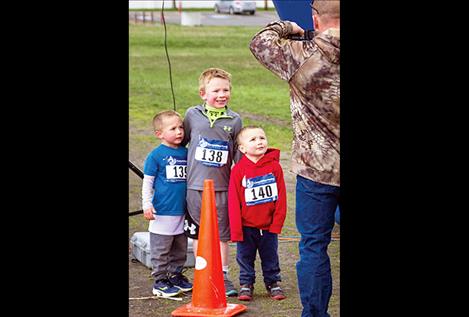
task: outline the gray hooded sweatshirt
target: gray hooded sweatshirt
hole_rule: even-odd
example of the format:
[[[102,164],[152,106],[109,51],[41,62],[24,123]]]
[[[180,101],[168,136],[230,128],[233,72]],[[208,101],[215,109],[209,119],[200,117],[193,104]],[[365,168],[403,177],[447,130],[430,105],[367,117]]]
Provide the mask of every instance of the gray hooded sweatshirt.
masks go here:
[[[184,122],[184,126],[185,136],[182,144],[185,145],[189,143],[188,149],[187,166],[187,188],[193,190],[203,190],[204,179],[213,179],[215,191],[227,191],[229,183],[231,169],[233,162],[237,162],[242,155],[237,149],[236,138],[242,127],[242,122],[240,116],[233,111],[227,108],[224,115],[217,118],[215,122],[211,126],[206,110],[203,105],[198,105],[189,108],[185,113]]]

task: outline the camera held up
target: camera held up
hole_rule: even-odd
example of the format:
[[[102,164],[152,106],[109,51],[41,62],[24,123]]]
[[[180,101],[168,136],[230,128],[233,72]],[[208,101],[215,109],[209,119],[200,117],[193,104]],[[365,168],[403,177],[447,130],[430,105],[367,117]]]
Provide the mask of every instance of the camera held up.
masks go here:
[[[314,35],[314,30],[305,30],[304,33],[304,35],[302,36],[298,34],[290,34],[287,38],[292,40],[303,41],[309,41],[313,39]]]

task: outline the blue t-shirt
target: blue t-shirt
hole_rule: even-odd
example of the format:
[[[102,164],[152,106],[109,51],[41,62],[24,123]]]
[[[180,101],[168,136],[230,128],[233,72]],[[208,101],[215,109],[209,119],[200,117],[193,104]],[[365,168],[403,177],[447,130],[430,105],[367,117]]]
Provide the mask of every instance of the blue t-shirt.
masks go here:
[[[144,174],[156,177],[153,185],[154,193],[152,202],[157,215],[178,216],[184,215],[186,208],[186,197],[187,153],[187,149],[181,146],[175,149],[162,144],[150,152],[144,163]]]

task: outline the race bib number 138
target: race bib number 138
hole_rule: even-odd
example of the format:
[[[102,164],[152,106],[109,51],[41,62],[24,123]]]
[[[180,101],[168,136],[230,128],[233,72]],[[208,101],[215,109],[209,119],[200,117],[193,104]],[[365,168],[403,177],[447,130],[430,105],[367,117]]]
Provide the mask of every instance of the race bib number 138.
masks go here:
[[[228,155],[228,147],[229,143],[226,141],[216,140],[212,140],[201,138],[196,149],[195,154],[195,160],[199,161],[203,164],[207,166],[216,167],[221,167],[227,163]]]

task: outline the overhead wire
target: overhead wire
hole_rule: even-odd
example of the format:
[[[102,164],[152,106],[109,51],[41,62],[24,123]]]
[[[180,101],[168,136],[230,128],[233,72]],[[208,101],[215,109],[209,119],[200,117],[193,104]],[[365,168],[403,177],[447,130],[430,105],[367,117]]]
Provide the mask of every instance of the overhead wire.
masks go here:
[[[175,112],[176,110],[176,106],[173,86],[171,64],[168,51],[167,48],[167,30],[165,21],[164,10],[164,0],[162,2],[161,18],[162,24],[163,22],[165,32],[163,33],[165,34],[164,39],[164,44],[169,70],[169,77],[172,95],[173,103],[173,108]],[[141,178],[143,179],[143,172],[134,164],[129,160],[129,168]],[[129,212],[129,217],[143,213],[143,210],[136,210],[138,211]]]
[[[172,95],[173,103],[173,108],[175,112],[176,110],[176,105],[174,92],[172,78],[172,73],[171,64],[168,52],[167,45],[167,30],[165,21],[164,10],[164,0],[162,2],[161,19],[162,23],[163,21],[164,29],[164,46],[168,63],[169,71],[169,77]]]

